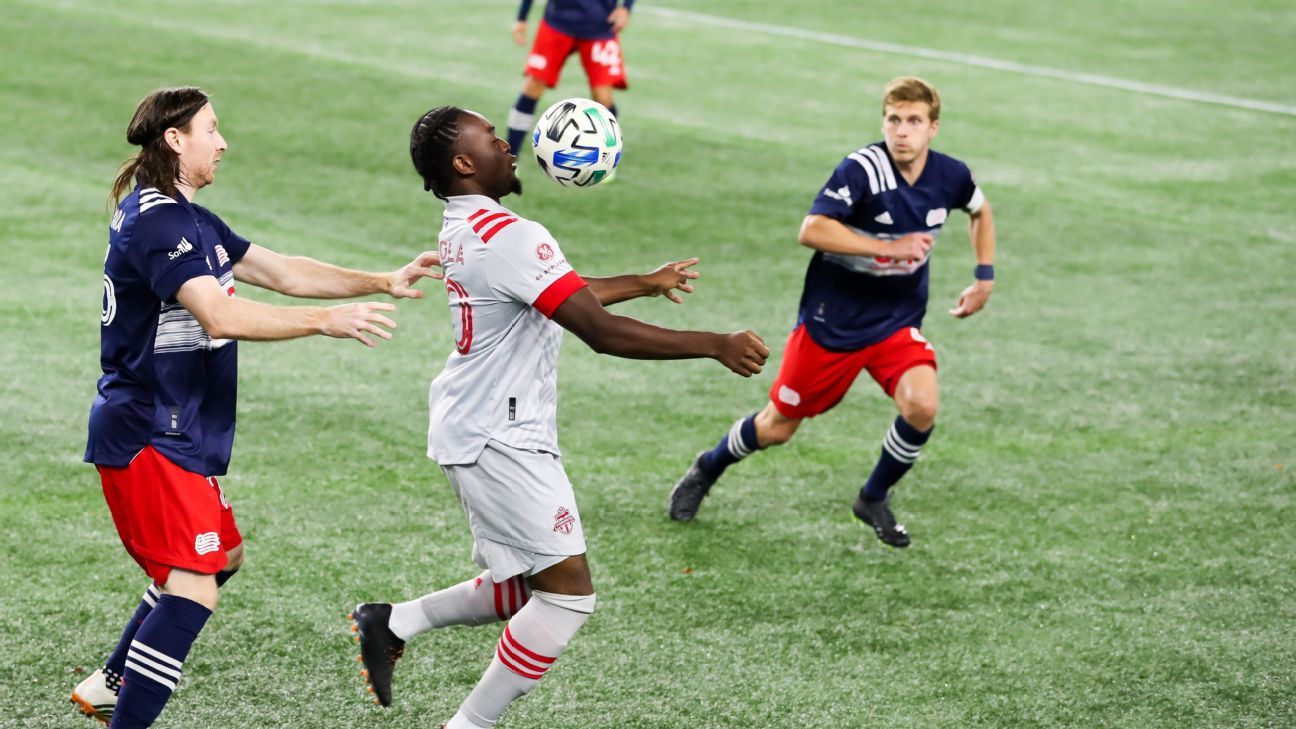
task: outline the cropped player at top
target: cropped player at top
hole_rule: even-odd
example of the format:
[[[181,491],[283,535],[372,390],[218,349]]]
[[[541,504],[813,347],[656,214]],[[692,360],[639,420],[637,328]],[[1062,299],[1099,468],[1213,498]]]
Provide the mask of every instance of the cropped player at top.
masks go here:
[[[627,89],[626,74],[618,35],[628,24],[634,0],[548,0],[532,47],[524,67],[525,79],[522,90],[508,116],[508,143],[516,153],[534,123],[536,107],[545,90],[557,86],[564,65],[571,54],[578,53],[588,79],[592,98],[617,115],[612,89]],[[522,0],[511,34],[519,46],[525,44],[532,0]]]
[[[801,226],[798,242],[815,250],[807,270],[796,327],[789,338],[780,371],[769,393],[770,402],[759,412],[738,420],[712,450],[701,453],[670,493],[669,514],[673,520],[693,520],[703,499],[727,467],[761,449],[789,441],[804,418],[820,415],[838,404],[862,369],[895,401],[899,414],[884,436],[879,460],[853,504],[854,515],[873,528],[879,540],[898,548],[911,542],[905,526],[897,524],[889,506],[888,491],[912,466],[933,431],[938,399],[935,350],[920,332],[928,297],[930,251],[950,212],[963,209],[970,217],[969,231],[975,255],[974,283],[963,291],[950,314],[962,319],[983,308],[993,288],[995,237],[990,206],[964,163],[928,148],[939,127],[940,101],[936,90],[919,78],[905,77],[890,81],[883,98],[882,140],[847,154],[815,199]]]
[[[381,704],[390,704],[393,667],[407,639],[432,628],[508,621],[488,669],[447,725],[453,729],[492,726],[511,702],[531,690],[593,611],[596,600],[586,557],[583,521],[562,463],[556,432],[557,359],[565,328],[597,352],[635,359],[713,358],[743,377],[759,372],[769,351],[751,331],[727,334],[668,330],[608,312],[604,306],[640,296],[664,295],[679,302],[678,290],[690,293],[695,259],[667,264],[652,273],[601,278],[579,276],[550,232],[500,204],[502,197],[521,191],[514,154],[483,116],[454,107],[438,107],[421,117],[411,133],[411,157],[426,187],[446,202],[439,239],[456,345],[431,387],[428,455],[439,464],[463,506],[474,539],[473,560],[485,571],[465,582],[402,604],[359,604],[354,614],[366,675]]]
[[[422,297],[411,285],[423,276],[435,276],[436,253],[428,252],[392,274],[351,271],[306,258],[281,256],[234,233],[216,214],[192,202],[198,190],[213,183],[227,145],[207,95],[193,86],[158,90],[140,102],[127,130],[127,140],[141,149],[121,170],[110,196],[115,206],[104,265],[100,360],[103,372],[91,410],[85,460],[96,464],[111,515],[125,549],[152,580],[109,660],[76,687],[71,700],[87,714],[119,728],[150,726],[176,687],[189,648],[217,605],[217,590],[242,565],[244,545],[230,505],[215,477],[226,474],[234,438],[238,339],[281,340],[315,334],[356,339],[372,347],[371,335],[389,339],[391,303],[354,303],[324,308],[271,306],[235,296],[236,281],[299,297],[340,298],[382,293],[397,297]]]

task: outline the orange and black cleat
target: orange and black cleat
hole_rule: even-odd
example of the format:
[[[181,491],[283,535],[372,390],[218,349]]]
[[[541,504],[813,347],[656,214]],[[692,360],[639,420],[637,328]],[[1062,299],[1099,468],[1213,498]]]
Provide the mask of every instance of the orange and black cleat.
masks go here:
[[[390,706],[392,698],[392,679],[395,663],[402,657],[405,643],[393,633],[388,626],[392,605],[385,603],[367,603],[359,605],[349,616],[353,622],[352,631],[361,648],[360,660],[364,667],[361,672],[371,693],[375,695],[375,703],[384,706]]]

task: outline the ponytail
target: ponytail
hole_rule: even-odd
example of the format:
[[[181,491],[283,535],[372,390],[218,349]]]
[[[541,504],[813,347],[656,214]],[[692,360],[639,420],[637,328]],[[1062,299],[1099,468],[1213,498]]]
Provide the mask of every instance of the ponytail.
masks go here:
[[[164,137],[167,130],[173,128],[188,132],[193,116],[209,102],[209,96],[198,87],[178,87],[160,89],[151,93],[140,102],[127,129],[127,142],[140,147],[140,151],[122,164],[110,192],[108,205],[114,208],[133,181],[143,186],[155,187],[163,194],[173,198],[177,196],[176,182],[179,177],[179,157],[167,144]]]

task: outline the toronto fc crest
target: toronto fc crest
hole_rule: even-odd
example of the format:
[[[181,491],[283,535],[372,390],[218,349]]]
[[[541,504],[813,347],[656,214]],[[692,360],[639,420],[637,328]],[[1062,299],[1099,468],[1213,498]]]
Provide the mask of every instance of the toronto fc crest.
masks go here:
[[[559,507],[555,516],[555,525],[553,531],[566,535],[570,535],[576,520],[565,507]]]

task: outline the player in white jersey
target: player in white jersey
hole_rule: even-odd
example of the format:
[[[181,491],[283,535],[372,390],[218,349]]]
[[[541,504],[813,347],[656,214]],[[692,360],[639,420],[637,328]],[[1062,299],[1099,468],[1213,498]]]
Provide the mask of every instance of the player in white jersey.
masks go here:
[[[679,302],[677,291],[690,292],[694,259],[668,264],[648,274],[585,279],[575,272],[556,241],[542,225],[520,217],[499,203],[505,195],[521,192],[514,155],[484,116],[454,107],[438,107],[421,117],[411,133],[411,157],[426,187],[447,203],[440,243],[456,343],[444,370],[431,385],[428,455],[439,463],[462,503],[474,537],[473,559],[486,571],[468,581],[402,604],[365,603],[353,613],[368,681],[382,705],[390,704],[392,671],[409,638],[432,628],[508,621],[489,668],[446,726],[453,729],[491,727],[510,703],[532,689],[594,610],[595,596],[585,552],[582,522],[556,441],[556,362],[565,328],[600,353],[636,359],[714,358],[743,377],[760,372],[770,350],[750,331],[726,334],[668,330],[608,312],[604,306],[636,297],[662,295]]]

